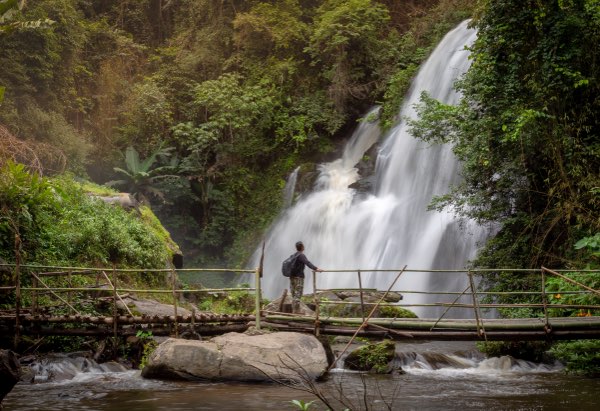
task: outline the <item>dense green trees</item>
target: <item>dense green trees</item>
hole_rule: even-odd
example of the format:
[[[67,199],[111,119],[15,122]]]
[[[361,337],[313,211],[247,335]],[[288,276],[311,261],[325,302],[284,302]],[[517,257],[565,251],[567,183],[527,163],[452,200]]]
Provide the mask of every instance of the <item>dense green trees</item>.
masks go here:
[[[53,157],[67,159],[66,169],[101,183],[122,178],[138,186],[153,176],[123,166],[121,153],[130,150],[146,160],[160,147],[174,147],[170,158],[156,158],[153,168],[175,174],[181,178],[152,182],[151,190],[165,195],[163,199],[153,198],[151,204],[185,250],[189,262],[212,264],[227,260],[240,265],[278,210],[283,179],[296,165],[313,160],[334,148],[336,139],[343,137],[373,101],[388,101],[386,119],[392,119],[412,73],[427,51],[447,29],[469,15],[473,0],[413,0],[401,3],[375,0],[340,1],[336,0],[169,1],[151,0],[136,1],[42,0],[28,4],[16,18],[20,21],[55,21],[51,26],[31,31],[25,28],[0,35],[2,46],[0,84],[7,88],[0,112],[0,121],[12,134],[32,147],[53,147],[59,152]],[[44,173],[61,172],[63,167],[47,164]],[[393,78],[393,88],[386,87]]]

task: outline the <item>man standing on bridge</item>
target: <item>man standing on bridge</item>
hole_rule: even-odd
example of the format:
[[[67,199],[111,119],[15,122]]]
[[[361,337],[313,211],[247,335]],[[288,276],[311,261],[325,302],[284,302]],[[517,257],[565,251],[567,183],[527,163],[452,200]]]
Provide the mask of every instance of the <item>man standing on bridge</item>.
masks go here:
[[[295,264],[290,275],[290,290],[292,298],[292,313],[300,313],[300,300],[303,294],[304,280],[305,277],[304,272],[305,265],[313,270],[319,272],[323,271],[310,262],[304,254],[304,244],[299,240],[295,245],[297,252],[297,256]]]

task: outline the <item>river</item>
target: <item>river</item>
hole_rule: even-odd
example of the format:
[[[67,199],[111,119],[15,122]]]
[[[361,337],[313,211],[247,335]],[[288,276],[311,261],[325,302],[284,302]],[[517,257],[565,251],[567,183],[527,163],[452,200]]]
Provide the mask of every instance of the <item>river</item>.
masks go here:
[[[507,357],[488,359],[477,353],[473,343],[457,342],[437,342],[433,343],[408,344],[397,343],[397,359],[407,373],[396,375],[372,375],[334,369],[327,380],[315,386],[329,398],[343,394],[347,397],[352,410],[580,410],[600,410],[600,380],[566,375],[559,364],[552,365],[536,364]],[[316,398],[312,394],[275,384],[263,384],[163,381],[143,379],[138,370],[124,370],[114,371],[115,367],[102,369],[95,363],[69,378],[59,381],[50,381],[45,378],[36,378],[40,383],[19,383],[3,401],[4,411],[59,410],[116,411],[159,410],[293,410],[298,409],[290,400],[312,401]],[[326,410],[317,400],[309,409],[314,410]],[[37,367],[38,377],[51,366],[46,363],[45,368]],[[362,396],[367,386],[367,400]]]

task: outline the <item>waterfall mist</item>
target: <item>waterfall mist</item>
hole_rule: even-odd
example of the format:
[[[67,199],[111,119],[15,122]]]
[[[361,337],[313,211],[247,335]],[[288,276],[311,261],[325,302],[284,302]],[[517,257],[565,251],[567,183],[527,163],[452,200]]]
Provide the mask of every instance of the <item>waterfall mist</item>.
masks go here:
[[[467,70],[470,63],[465,47],[475,41],[476,33],[463,22],[443,39],[420,69],[400,110],[400,122],[384,137],[377,159],[374,193],[357,195],[356,189],[349,188],[359,177],[356,165],[368,149],[381,138],[381,133],[376,123],[362,122],[347,144],[342,158],[319,166],[319,176],[313,190],[283,212],[266,236],[263,289],[265,297],[276,298],[288,285],[288,279],[281,276],[281,262],[294,251],[294,243],[300,239],[305,243],[307,258],[321,269],[341,270],[348,269],[354,272],[319,273],[318,288],[358,288],[357,269],[361,270],[363,287],[385,290],[390,286],[397,273],[371,273],[367,269],[399,269],[406,265],[411,269],[444,269],[463,268],[469,259],[475,256],[477,243],[487,236],[483,229],[468,221],[460,221],[450,212],[426,211],[433,196],[447,193],[450,184],[458,181],[460,167],[448,145],[429,146],[408,134],[405,118],[415,116],[414,105],[423,91],[446,103],[456,103],[460,97],[453,89],[454,81]],[[403,291],[463,291],[467,284],[466,276],[443,273],[412,272],[403,274],[393,289]],[[434,296],[428,298],[421,294],[404,293],[404,304],[418,304],[449,299]],[[412,307],[419,317],[438,316],[441,312],[440,308]],[[312,276],[307,275],[304,292],[312,292]],[[257,266],[260,256],[257,250],[253,261]],[[451,316],[467,316],[471,314],[454,312]]]

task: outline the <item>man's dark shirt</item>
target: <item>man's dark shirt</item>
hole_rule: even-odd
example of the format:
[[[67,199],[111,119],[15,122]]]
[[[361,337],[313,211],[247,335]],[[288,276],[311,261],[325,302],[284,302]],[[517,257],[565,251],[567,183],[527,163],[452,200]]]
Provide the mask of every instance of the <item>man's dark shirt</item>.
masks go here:
[[[299,252],[294,269],[291,276],[305,278],[304,271],[305,266],[307,266],[313,270],[317,270],[317,267],[310,262],[305,255],[301,252]]]

